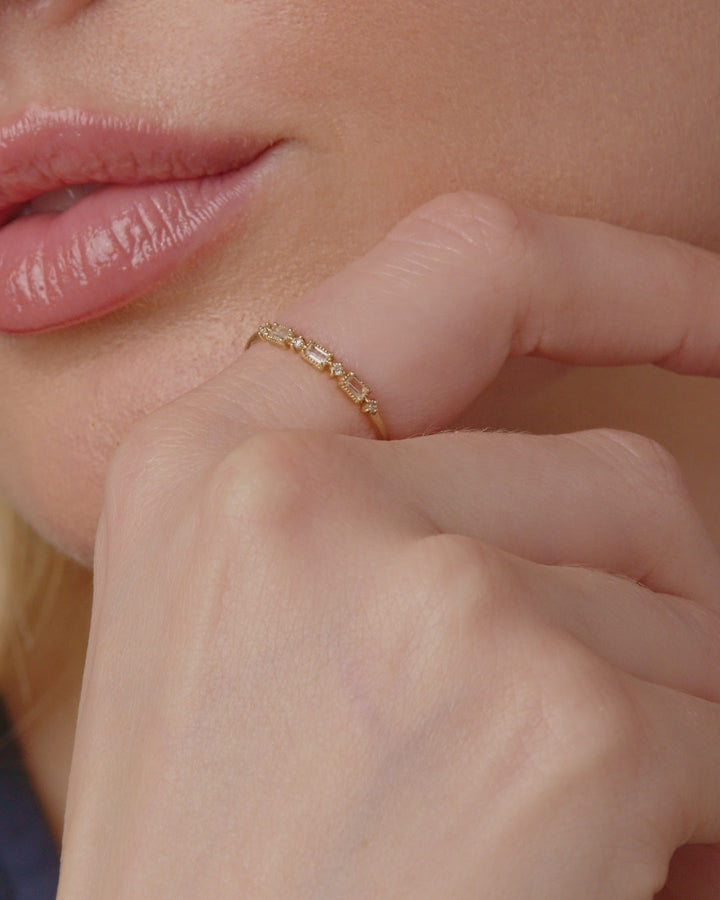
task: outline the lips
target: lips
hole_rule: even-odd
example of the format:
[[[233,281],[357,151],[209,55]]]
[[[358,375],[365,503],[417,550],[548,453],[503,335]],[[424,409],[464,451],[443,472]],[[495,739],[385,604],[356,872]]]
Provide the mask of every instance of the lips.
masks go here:
[[[0,127],[0,330],[9,333],[38,332],[95,318],[131,301],[179,268],[196,251],[243,217],[268,165],[275,140],[257,137],[208,139],[156,127],[145,122],[129,121],[72,110],[33,109],[14,122]]]

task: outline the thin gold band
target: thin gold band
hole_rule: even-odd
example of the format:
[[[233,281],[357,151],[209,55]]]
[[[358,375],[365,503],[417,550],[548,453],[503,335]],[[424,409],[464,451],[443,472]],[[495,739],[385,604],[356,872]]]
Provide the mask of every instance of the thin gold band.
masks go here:
[[[295,332],[292,328],[275,323],[265,323],[251,336],[246,345],[246,350],[260,339],[272,345],[294,350],[301,358],[318,370],[327,372],[343,392],[371,421],[381,439],[388,440],[387,428],[379,411],[377,401],[370,397],[371,390],[353,371],[347,371],[343,363],[336,359],[334,354],[316,342],[305,338]]]

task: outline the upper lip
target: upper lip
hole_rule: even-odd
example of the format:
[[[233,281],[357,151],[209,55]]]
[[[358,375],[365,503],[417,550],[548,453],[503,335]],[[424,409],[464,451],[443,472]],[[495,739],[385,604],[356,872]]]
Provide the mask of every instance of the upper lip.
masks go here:
[[[24,204],[43,194],[66,186],[95,183],[136,184],[196,178],[221,174],[238,169],[250,163],[274,143],[271,139],[245,136],[220,136],[209,138],[178,129],[170,129],[145,120],[129,119],[72,108],[57,109],[33,106],[11,122],[0,123],[0,227],[13,218]]]

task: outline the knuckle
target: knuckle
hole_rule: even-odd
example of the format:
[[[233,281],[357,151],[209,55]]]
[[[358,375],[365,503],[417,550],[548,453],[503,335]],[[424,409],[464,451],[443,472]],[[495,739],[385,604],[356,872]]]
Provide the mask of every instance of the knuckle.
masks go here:
[[[297,540],[302,531],[303,520],[307,520],[312,504],[317,505],[321,494],[317,489],[322,477],[323,461],[328,456],[323,450],[324,441],[312,434],[296,431],[266,431],[252,435],[231,451],[213,468],[203,484],[200,505],[200,518],[206,528],[211,527],[231,536],[234,541],[238,538],[266,540],[271,531],[276,538],[284,534]]]
[[[655,494],[663,501],[669,499],[687,499],[689,495],[683,470],[677,460],[663,445],[648,437],[634,433],[612,429],[598,429],[573,435],[573,438],[582,442],[623,474],[636,489]]]
[[[418,539],[409,550],[409,559],[402,562],[417,573],[418,592],[423,603],[441,603],[444,610],[448,609],[445,602],[448,597],[453,597],[453,607],[460,610],[469,609],[475,612],[478,607],[492,607],[507,590],[506,581],[503,577],[497,551],[477,540],[460,535],[450,534],[436,534]]]
[[[419,671],[431,674],[430,681],[436,681],[437,667],[447,672],[447,667],[456,663],[462,666],[474,659],[480,646],[486,662],[490,653],[494,652],[493,635],[502,627],[496,620],[507,606],[512,589],[497,552],[477,540],[459,535],[438,534],[417,539],[397,560],[401,584],[411,575],[411,589],[401,592],[406,600],[400,616],[393,617],[401,637],[397,644],[404,653],[409,647]],[[404,641],[408,634],[413,636],[410,642]]]
[[[541,341],[545,323],[542,311],[532,301],[532,286],[542,274],[547,250],[547,231],[544,218],[536,212],[497,197],[469,192],[460,192],[440,196],[419,209],[398,230],[396,237],[418,247],[417,254],[425,267],[436,257],[461,261],[472,279],[481,278],[486,295],[509,298],[502,305],[503,314],[511,327],[510,350],[512,355],[530,355]]]
[[[575,784],[586,784],[588,778],[595,778],[598,784],[624,786],[638,782],[646,765],[650,741],[641,710],[621,676],[581,646],[567,646],[555,654],[554,672],[542,681],[538,732],[543,736],[541,754],[544,764],[571,777]]]
[[[506,259],[510,254],[514,258],[521,253],[527,238],[530,218],[523,209],[503,199],[487,195],[465,191],[441,195],[416,210],[396,231],[396,235],[405,239],[415,239],[423,243],[463,251],[471,250],[476,255],[480,252],[486,262]]]
[[[635,693],[632,682],[593,655],[590,651],[568,640],[551,655],[555,670],[551,675],[546,670],[527,680],[525,686],[533,701],[526,715],[525,733],[517,737],[523,755],[516,754],[516,767],[531,779],[530,791],[540,788],[543,802],[549,808],[554,801],[560,806],[577,802],[602,811],[609,821],[632,823],[637,840],[625,848],[637,890],[626,896],[653,896],[664,882],[656,866],[658,837],[668,819],[667,808],[653,806],[651,800],[667,795],[646,789],[657,777],[658,756],[657,737],[643,707],[642,696]],[[627,888],[627,870],[622,888]]]
[[[681,298],[688,296],[704,296],[717,289],[718,269],[715,255],[702,248],[665,236],[659,236],[658,240],[662,248],[662,258],[665,265],[661,285],[665,299],[677,304],[678,317],[682,322],[686,317],[685,306]],[[682,345],[667,360],[682,353]]]

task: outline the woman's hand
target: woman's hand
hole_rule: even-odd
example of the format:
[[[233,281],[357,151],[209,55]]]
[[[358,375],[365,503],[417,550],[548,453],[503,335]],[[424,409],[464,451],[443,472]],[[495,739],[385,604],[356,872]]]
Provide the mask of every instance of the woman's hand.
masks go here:
[[[554,437],[477,433],[438,434],[385,444],[368,440],[370,424],[337,390],[289,353],[258,345],[218,378],[148,418],[128,437],[113,463],[98,539],[94,612],[67,813],[59,898],[324,897],[651,898],[665,882],[669,860],[682,844],[720,841],[720,564],[671,459],[643,437],[602,431]],[[517,212],[494,200],[464,195],[436,200],[402,223],[379,247],[284,313],[289,325],[339,351],[373,387],[393,438],[439,430],[451,422],[495,376],[508,356],[531,353],[574,363],[660,362],[682,372],[720,372],[720,266],[711,254],[599,224]],[[686,900],[715,896],[720,882],[707,883],[679,895]]]

